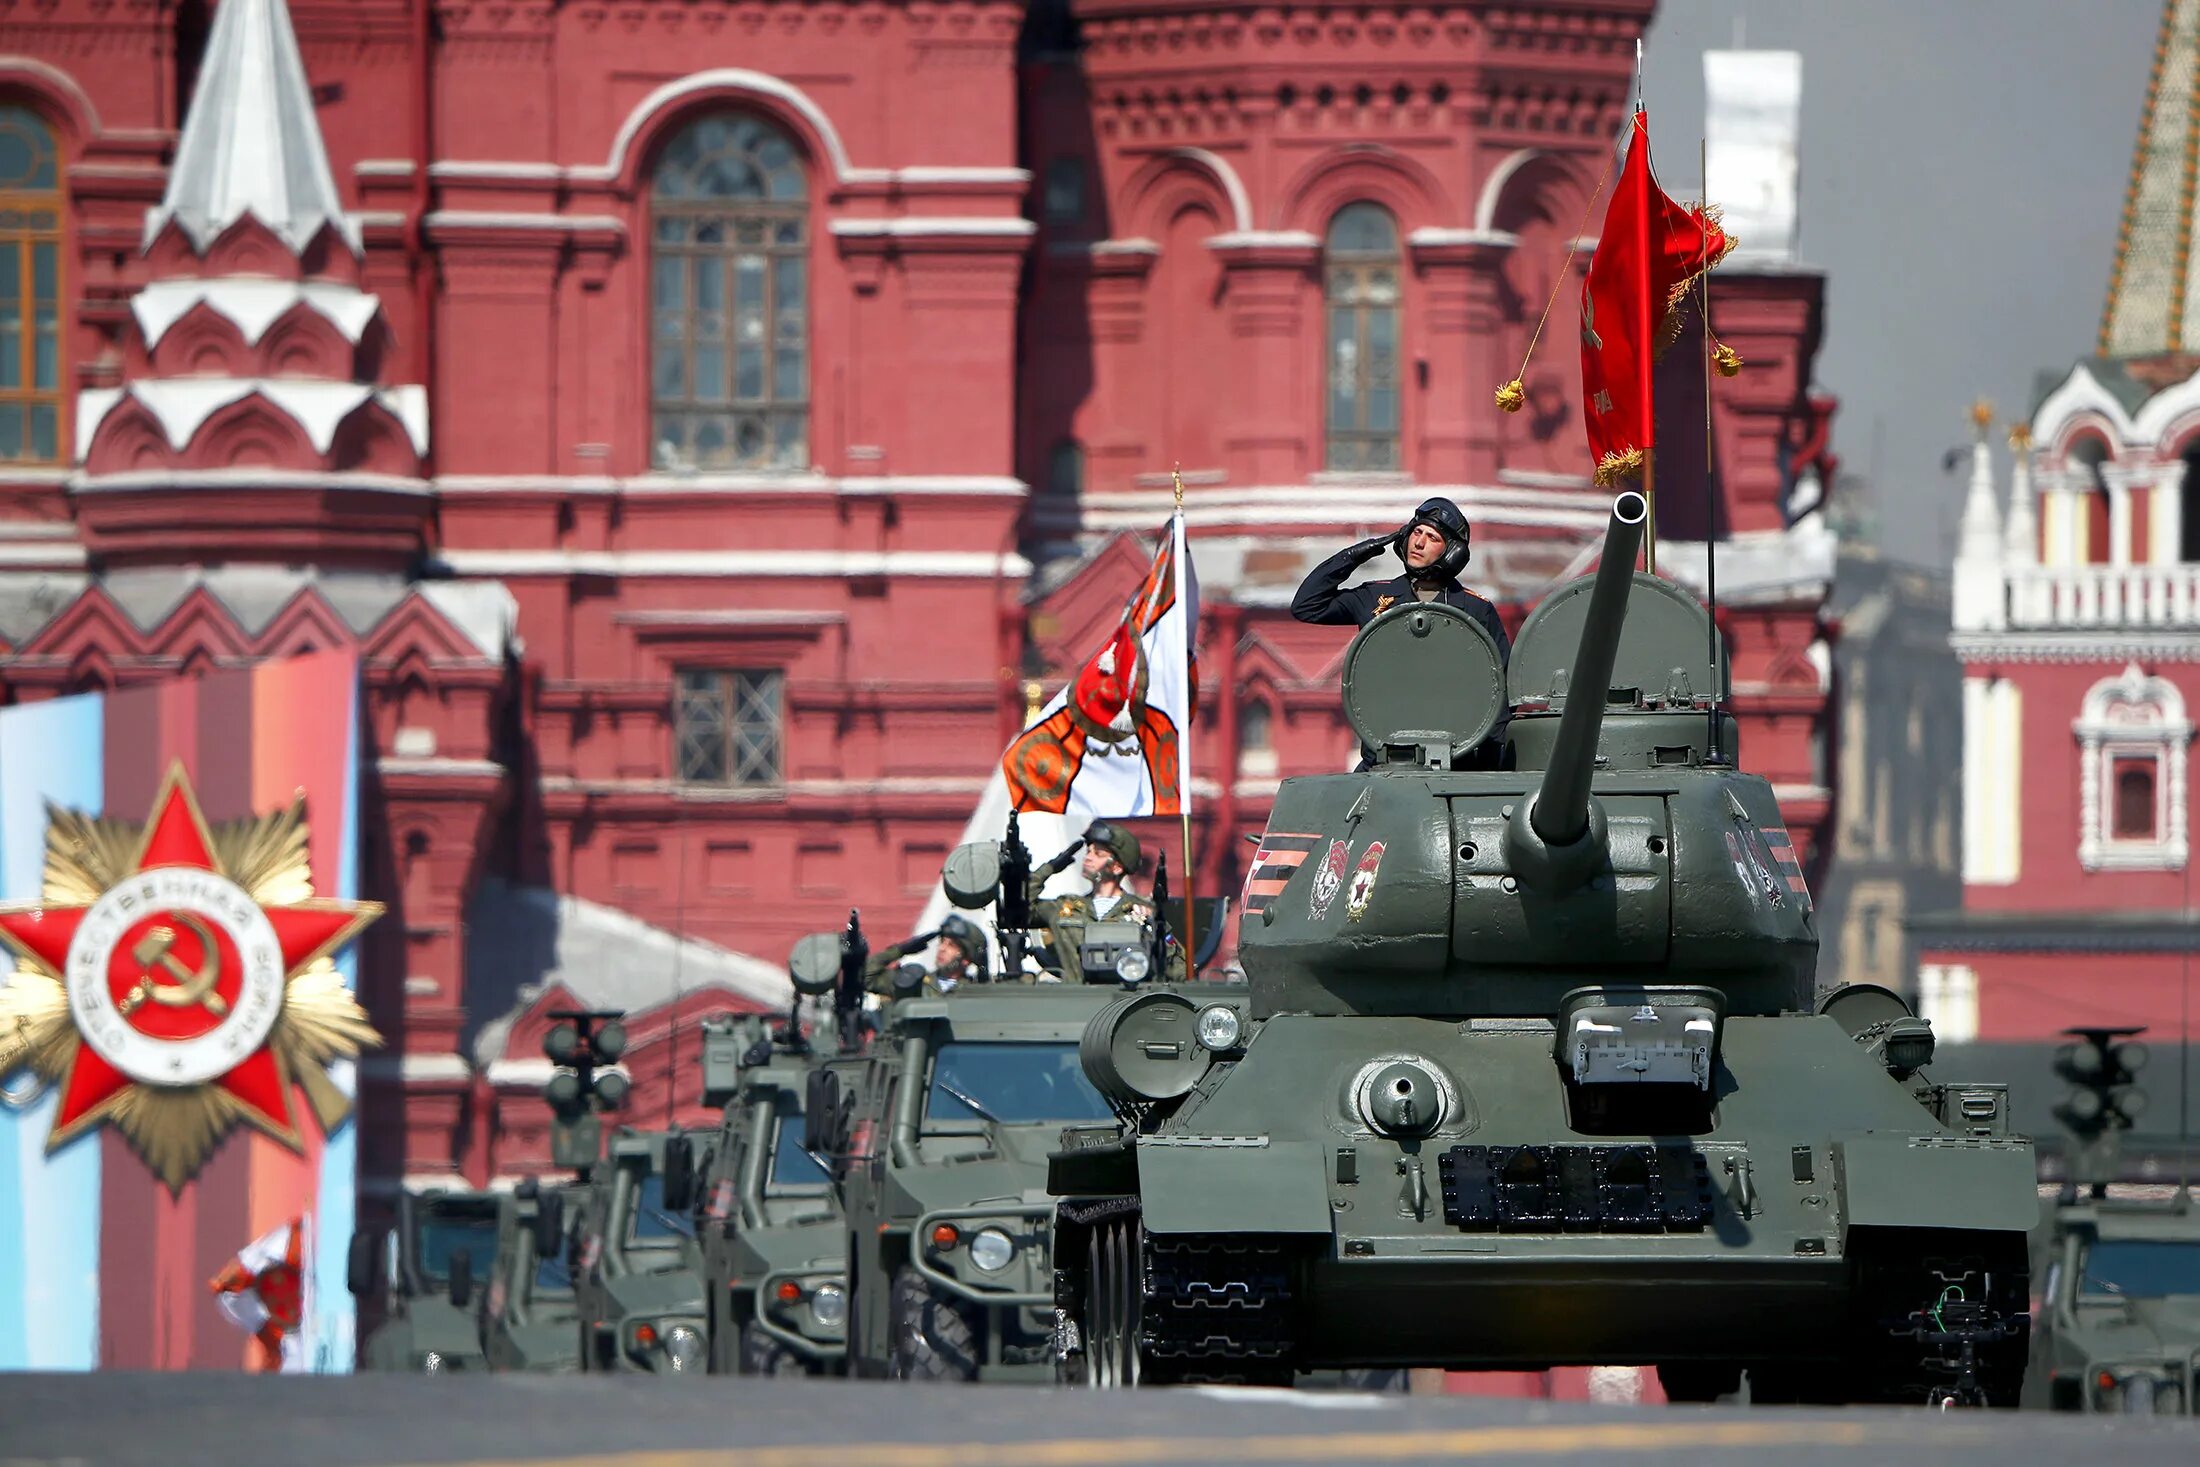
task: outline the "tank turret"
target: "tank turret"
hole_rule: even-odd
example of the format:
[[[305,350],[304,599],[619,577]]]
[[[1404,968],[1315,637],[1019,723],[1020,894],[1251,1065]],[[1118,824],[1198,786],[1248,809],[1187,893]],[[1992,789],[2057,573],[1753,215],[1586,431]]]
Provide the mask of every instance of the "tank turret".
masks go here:
[[[1405,605],[1368,624],[1345,653],[1346,712],[1375,757],[1364,773],[1294,779],[1283,785],[1247,886],[1241,948],[1257,1011],[1553,1018],[1563,995],[1582,985],[1656,981],[1717,986],[1725,1014],[1807,1009],[1818,938],[1800,871],[1769,784],[1710,754],[1736,749],[1732,718],[1714,710],[1722,675],[1705,609],[1673,583],[1633,570],[1647,512],[1642,496],[1629,492],[1614,500],[1598,573],[1556,590],[1523,625],[1508,667],[1490,638],[1464,614],[1442,605]],[[1487,768],[1493,733],[1506,756]]]

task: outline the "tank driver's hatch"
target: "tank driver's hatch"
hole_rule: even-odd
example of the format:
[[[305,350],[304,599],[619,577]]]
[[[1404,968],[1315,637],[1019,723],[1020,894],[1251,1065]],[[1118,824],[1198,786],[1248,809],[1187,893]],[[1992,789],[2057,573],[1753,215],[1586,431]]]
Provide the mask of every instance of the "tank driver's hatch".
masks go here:
[[[1668,580],[1638,571],[1634,574],[1609,688],[1635,690],[1643,696],[1683,704],[1714,691],[1707,632],[1708,613],[1690,594]],[[1574,579],[1548,596],[1524,622],[1512,648],[1508,668],[1510,702],[1548,698],[1555,702],[1563,698],[1580,645],[1594,578]],[[1721,664],[1730,662],[1722,647]],[[1716,689],[1723,699],[1727,688]]]
[[[1343,702],[1348,721],[1363,743],[1385,758],[1402,749],[1415,762],[1445,766],[1487,738],[1505,709],[1503,663],[1495,640],[1464,611],[1437,602],[1402,605],[1373,620],[1357,634],[1345,655],[1342,677]]]

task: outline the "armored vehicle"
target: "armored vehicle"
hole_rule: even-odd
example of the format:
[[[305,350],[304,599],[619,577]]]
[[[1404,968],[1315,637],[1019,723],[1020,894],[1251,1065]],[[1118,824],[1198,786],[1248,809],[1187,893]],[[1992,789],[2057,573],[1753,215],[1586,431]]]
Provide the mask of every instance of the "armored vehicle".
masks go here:
[[[2055,1070],[2075,1087],[2056,1112],[2069,1132],[2067,1181],[2043,1223],[2033,1267],[2043,1279],[2025,1388],[2025,1404],[2059,1411],[2195,1415],[2195,1373],[2200,1370],[2200,1213],[2183,1183],[2161,1199],[2110,1192],[2120,1173],[2121,1139],[2140,1112],[2143,1096],[2134,1083],[2147,1057],[2132,1028],[2076,1028],[2055,1056]]]
[[[1078,1041],[1095,1012],[1123,992],[1116,984],[968,984],[950,996],[905,999],[892,1006],[881,1038],[853,1076],[822,1070],[810,1097],[812,1149],[835,1159],[846,1217],[849,1367],[855,1375],[944,1380],[1052,1379],[1054,1304],[1050,1239],[1054,1202],[1045,1192],[1046,1160],[1065,1124],[1106,1119],[1112,1114],[1079,1065]]]
[[[487,1366],[491,1370],[553,1373],[576,1370],[579,1365],[578,1309],[571,1277],[564,1190],[554,1183],[547,1187],[530,1178],[499,1201],[495,1258],[481,1309],[481,1338]]]
[[[477,1316],[477,1281],[487,1276],[497,1245],[499,1199],[494,1193],[457,1190],[400,1194],[396,1226],[391,1230],[362,1229],[352,1236],[346,1281],[350,1292],[382,1319],[366,1336],[359,1350],[363,1369],[435,1373],[481,1369],[485,1364]]]
[[[1657,1365],[1669,1396],[1707,1400],[1749,1379],[1753,1398],[2015,1403],[2027,1345],[2026,1233],[2037,1217],[2032,1144],[2007,1134],[2005,1091],[1930,1083],[1931,1028],[1883,990],[1814,994],[1817,935],[1803,879],[1768,783],[1737,771],[1710,616],[1679,587],[1633,570],[1647,505],[1632,492],[1615,500],[1597,573],[1556,590],[1523,625],[1508,668],[1482,628],[1443,605],[1407,603],[1361,629],[1342,664],[1345,709],[1372,758],[1364,772],[1286,780],[1248,877],[1239,949],[1251,986],[1243,1005],[1151,994],[1112,1003],[1083,1038],[1087,1070],[1127,1124],[1066,1133],[1053,1165],[1063,1375],[1100,1387],[1168,1380],[1279,1378],[1291,1367],[1540,1368],[1566,1364]]]
[[[583,1213],[576,1229],[577,1254],[573,1268],[582,1370],[590,1372],[646,1372],[702,1375],[707,1367],[708,1325],[702,1286],[702,1260],[691,1211],[693,1152],[684,1133],[641,1132],[623,1126],[612,1137],[605,1160],[592,1169]]]
[[[834,1057],[829,1028],[806,1036],[796,1015],[785,1018],[759,1016],[705,1023],[703,1050],[705,1103],[723,1107],[723,1121],[698,1172],[702,1211],[701,1241],[714,1373],[775,1374],[837,1374],[845,1365],[847,1235],[826,1164],[806,1150],[803,1104],[810,1076],[823,1064],[860,1068],[861,1059]]]

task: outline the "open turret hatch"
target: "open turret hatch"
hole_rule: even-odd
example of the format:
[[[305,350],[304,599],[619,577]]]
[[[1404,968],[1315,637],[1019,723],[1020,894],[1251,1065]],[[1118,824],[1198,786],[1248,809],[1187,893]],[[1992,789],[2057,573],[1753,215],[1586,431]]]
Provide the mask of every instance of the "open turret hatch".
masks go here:
[[[1640,695],[1683,705],[1715,690],[1707,635],[1708,613],[1690,594],[1668,580],[1637,571],[1634,576],[1611,679],[1610,689],[1635,689]],[[1563,700],[1579,648],[1594,578],[1582,577],[1566,584],[1544,599],[1522,626],[1511,652],[1508,669],[1509,700],[1515,705],[1529,699]],[[1723,646],[1720,673],[1730,675]]]
[[[1489,735],[1505,708],[1502,656],[1488,632],[1465,612],[1436,602],[1401,605],[1371,622],[1357,634],[1345,655],[1342,677],[1343,706],[1354,732],[1383,760],[1446,768]]]

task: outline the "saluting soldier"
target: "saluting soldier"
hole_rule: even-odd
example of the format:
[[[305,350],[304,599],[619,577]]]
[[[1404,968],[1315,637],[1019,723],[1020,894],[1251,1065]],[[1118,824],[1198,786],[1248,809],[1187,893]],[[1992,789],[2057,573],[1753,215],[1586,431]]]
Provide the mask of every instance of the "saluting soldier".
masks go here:
[[[1472,527],[1455,503],[1437,496],[1423,502],[1404,526],[1348,547],[1318,564],[1299,587],[1292,604],[1293,617],[1306,623],[1362,626],[1394,606],[1410,601],[1439,602],[1466,611],[1492,635],[1503,658],[1509,654],[1509,640],[1493,604],[1463,587],[1457,578],[1470,557]],[[1345,588],[1342,583],[1355,569],[1389,549],[1397,552],[1406,573],[1393,579]]]
[[[957,913],[948,914],[937,929],[917,934],[873,953],[865,967],[865,986],[869,992],[892,998],[910,997],[921,991],[924,996],[938,996],[952,992],[964,984],[989,982],[985,964],[986,946],[982,932],[969,919]],[[902,962],[935,942],[933,970],[926,974],[918,964]]]
[[[1029,889],[1032,927],[1049,931],[1064,982],[1085,982],[1080,948],[1087,925],[1097,921],[1128,921],[1150,926],[1157,914],[1153,902],[1131,890],[1126,881],[1142,867],[1142,849],[1134,834],[1106,820],[1095,820],[1087,827],[1079,845],[1073,845],[1032,874]],[[1081,855],[1081,873],[1091,884],[1091,892],[1049,899],[1039,894],[1047,879]],[[1172,937],[1166,976],[1173,981],[1185,977],[1182,950]]]

